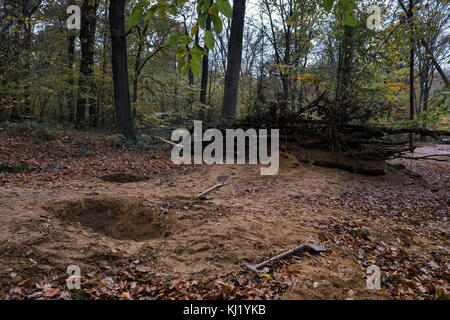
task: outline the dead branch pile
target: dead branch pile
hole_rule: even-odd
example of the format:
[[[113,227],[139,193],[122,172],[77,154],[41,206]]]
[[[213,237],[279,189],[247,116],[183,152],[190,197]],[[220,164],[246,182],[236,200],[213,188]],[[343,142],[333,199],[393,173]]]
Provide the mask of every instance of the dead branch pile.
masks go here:
[[[256,128],[279,129],[281,142],[289,152],[295,155],[299,160],[329,167],[335,167],[354,172],[379,175],[385,173],[386,161],[397,158],[408,158],[419,159],[406,154],[411,151],[408,142],[408,134],[415,134],[430,137],[437,139],[450,136],[450,132],[429,130],[419,127],[413,127],[396,129],[380,126],[353,124],[346,124],[329,117],[324,117],[325,120],[306,119],[304,114],[284,112],[281,116],[270,112],[259,116],[253,116],[243,120],[235,122],[234,127],[244,129]],[[448,161],[441,156],[437,158],[427,157],[427,160]]]

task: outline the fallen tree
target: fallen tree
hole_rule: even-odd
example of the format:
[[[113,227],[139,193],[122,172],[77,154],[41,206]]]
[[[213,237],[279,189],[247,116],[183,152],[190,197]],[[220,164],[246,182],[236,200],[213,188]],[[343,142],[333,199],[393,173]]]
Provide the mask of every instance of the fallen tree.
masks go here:
[[[431,137],[437,139],[450,136],[450,132],[441,130],[431,130],[416,126],[412,126],[405,128],[391,128],[384,126],[365,124],[359,124],[355,121],[349,124],[341,123],[338,118],[333,118],[333,112],[324,113],[323,118],[314,120],[305,116],[305,112],[312,111],[318,114],[328,102],[325,95],[319,95],[320,101],[316,101],[301,109],[304,112],[273,112],[274,108],[269,108],[268,112],[257,116],[255,115],[235,121],[233,125],[223,125],[203,122],[202,133],[209,129],[220,129],[224,136],[227,129],[241,129],[245,130],[252,129],[279,129],[280,137],[280,142],[282,149],[294,155],[299,161],[311,163],[315,165],[338,168],[352,172],[373,175],[382,175],[386,173],[387,161],[398,158],[414,160],[426,160],[447,161],[449,155],[411,156],[408,137],[409,134],[414,134]],[[173,146],[178,146],[175,142],[159,137],[155,137],[163,142]],[[203,149],[208,146],[210,142],[203,142]],[[367,114],[360,119],[368,119],[369,115]],[[194,128],[189,131],[193,134]]]
[[[419,157],[415,158],[409,155],[410,149],[407,135],[412,134],[437,138],[450,136],[450,132],[446,131],[425,129],[417,126],[396,129],[383,126],[378,126],[366,124],[341,124],[337,121],[326,117],[322,120],[306,119],[303,114],[291,113],[276,117],[272,114],[268,114],[258,117],[250,117],[235,123],[235,128],[249,129],[254,128],[278,128],[280,132],[280,141],[288,152],[294,155],[299,161],[310,162],[316,165],[343,169],[351,172],[375,175],[385,174],[387,160],[398,158],[435,160],[444,162],[446,155]]]

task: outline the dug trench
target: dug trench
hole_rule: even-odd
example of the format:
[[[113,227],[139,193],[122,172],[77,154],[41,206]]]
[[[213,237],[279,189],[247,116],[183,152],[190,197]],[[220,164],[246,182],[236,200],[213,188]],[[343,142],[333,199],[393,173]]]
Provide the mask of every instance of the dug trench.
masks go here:
[[[143,200],[111,198],[86,198],[75,201],[65,201],[54,203],[50,203],[43,207],[47,212],[61,219],[75,223],[79,222],[82,227],[89,228],[95,233],[101,234],[119,240],[130,240],[141,241],[161,238],[170,235],[170,231],[173,224],[168,216],[169,209],[165,206],[160,204],[156,204]]]
[[[319,255],[299,254],[280,263],[293,279],[279,296],[267,296],[271,298],[305,299],[355,299],[396,297],[389,291],[371,291],[366,288],[367,264],[379,264],[389,272],[391,267],[383,265],[382,254],[367,248],[381,247],[402,252],[403,248],[426,263],[431,260],[441,268],[446,262],[446,239],[442,232],[444,217],[448,212],[448,207],[444,207],[445,191],[433,193],[422,184],[394,169],[389,169],[387,176],[371,177],[356,175],[336,169],[328,169],[304,165],[291,156],[283,154],[279,175],[262,177],[257,166],[222,166],[202,167],[193,172],[169,176],[163,180],[150,180],[126,184],[108,183],[93,177],[40,187],[3,188],[0,197],[2,212],[0,216],[0,295],[15,294],[22,282],[30,278],[36,283],[59,284],[63,289],[68,265],[78,265],[84,277],[111,277],[128,272],[120,266],[131,261],[150,276],[169,281],[208,281],[235,272],[245,273],[249,280],[243,281],[243,285],[251,287],[252,278],[258,281],[260,276],[246,271],[243,264],[255,264],[305,242],[315,243],[326,247],[327,251]],[[388,205],[398,202],[395,190],[421,192],[424,203],[415,203],[419,211],[411,221],[405,215],[400,202],[398,210]],[[218,176],[230,176],[227,185],[208,194],[205,200],[196,199],[195,195],[214,185]],[[270,281],[278,282],[275,266],[269,266]],[[370,236],[359,237],[359,230],[367,231]],[[385,285],[390,286],[394,280],[386,278]],[[414,279],[415,275],[405,275]],[[365,208],[369,203],[372,209]]]

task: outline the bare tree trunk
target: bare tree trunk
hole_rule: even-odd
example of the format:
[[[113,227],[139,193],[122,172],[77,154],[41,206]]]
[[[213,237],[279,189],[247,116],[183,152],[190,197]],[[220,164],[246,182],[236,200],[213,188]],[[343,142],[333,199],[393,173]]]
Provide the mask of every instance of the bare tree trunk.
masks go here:
[[[188,76],[189,91],[188,102],[188,106],[189,110],[192,110],[192,105],[194,101],[193,87],[194,83],[194,77],[193,73],[191,69],[189,69]]]
[[[125,32],[125,17],[124,13],[126,0],[110,0],[110,23],[112,46],[112,63],[113,71],[114,93],[116,112],[116,119],[118,132],[133,140],[134,138],[134,132],[132,124],[131,113],[130,95],[128,78],[127,57],[127,50]]]
[[[233,0],[233,14],[229,44],[228,61],[227,70],[225,80],[225,87],[223,100],[222,113],[223,120],[226,122],[230,122],[235,118],[236,114],[238,101],[239,81],[242,60],[243,40],[243,31],[245,19],[246,0]]]
[[[11,120],[13,120],[20,121],[22,118],[22,109],[20,105],[17,101],[18,98],[17,95],[14,95],[13,98],[13,107],[11,111]]]
[[[435,67],[445,83],[446,84],[450,83],[447,77],[439,64],[433,54],[433,53],[425,39],[421,39],[420,42],[424,47],[426,51],[433,63]],[[407,10],[406,6],[403,4],[402,0],[398,0],[398,2],[402,8],[405,13],[409,16],[411,15],[410,10]],[[412,4],[410,0],[410,9],[414,4],[413,2]]]
[[[101,70],[101,77],[98,92],[97,102],[98,120],[98,125],[104,128],[105,126],[105,121],[104,104],[106,100],[107,95],[106,91],[107,87],[105,79],[107,64],[107,57],[108,45],[109,41],[107,33],[107,24],[109,13],[109,8],[107,8],[105,3],[105,11],[102,23],[103,27],[102,47]]]
[[[76,126],[77,128],[81,128],[84,126],[85,120],[86,107],[88,107],[89,115],[89,125],[93,126],[97,126],[97,116],[95,100],[93,93],[94,82],[92,78],[94,59],[94,49],[96,25],[97,21],[96,12],[99,5],[99,0],[84,0],[81,11],[81,28],[80,32],[81,52],[82,55],[80,65],[80,70],[79,89],[77,103]]]
[[[24,75],[24,107],[22,111],[27,115],[31,115],[31,107],[30,84],[29,86],[31,71],[31,55],[32,33],[32,24],[28,21],[37,10],[41,4],[41,0],[36,2],[34,7],[32,7],[32,0],[22,0],[22,16],[21,18],[24,25],[23,44]]]
[[[25,24],[24,43],[23,45],[25,53],[24,51],[25,69],[24,67],[25,75],[24,98],[24,112],[28,117],[31,113],[31,107],[30,88],[29,81],[30,83],[31,67],[31,48],[32,34],[31,30],[32,26],[28,23]]]
[[[284,61],[284,65],[288,67],[282,76],[283,93],[282,100],[283,111],[287,109],[289,105],[289,99],[291,91],[291,83],[289,66],[291,65],[291,41],[292,37],[291,32],[291,23],[286,23],[284,32],[285,36],[285,46]],[[286,21],[293,15],[292,7],[290,5],[289,12],[289,16]]]
[[[424,47],[426,51],[433,63],[436,69],[442,78],[446,85],[447,84],[450,82],[439,64],[433,54],[427,43],[424,39],[421,39],[421,43]]]
[[[337,86],[336,90],[337,96],[341,96],[350,87],[351,83],[352,76],[353,70],[353,65],[352,61],[353,57],[353,42],[354,38],[355,28],[350,26],[344,25],[344,31],[343,36],[340,47],[339,54],[338,68],[337,73]],[[336,115],[340,123],[345,123],[347,116],[345,110],[344,104],[347,105],[351,104],[350,98],[348,96],[341,104],[337,106]]]
[[[207,93],[208,82],[209,70],[209,59],[208,55],[203,55],[202,66],[201,86],[200,97],[200,103],[204,105],[206,105]],[[210,31],[211,29],[211,20],[209,16],[208,17],[206,23],[205,30]],[[201,109],[199,116],[200,120],[205,120],[205,113],[203,109]],[[206,48],[207,52],[209,52],[208,48],[207,50]]]
[[[412,34],[411,36],[410,45],[411,46],[410,51],[410,120],[414,120],[415,99],[414,76],[414,72],[415,46],[415,42]],[[415,32],[414,31],[413,23],[414,17],[414,0],[410,0],[409,3],[410,4],[409,11],[409,22],[411,25],[411,33]],[[410,151],[413,152],[414,150],[414,134],[411,133],[409,138],[410,140]]]
[[[133,95],[132,99],[133,107],[133,119],[136,119],[137,115],[137,105],[136,107],[137,99],[138,85],[140,72],[141,58],[143,49],[143,45],[142,42],[140,42],[137,50],[134,69],[133,86]]]
[[[192,105],[195,101],[193,86],[194,86],[194,75],[190,67],[189,70],[188,75],[189,91],[188,106],[189,110],[192,110]],[[199,32],[197,29],[194,40],[196,46],[199,42]],[[190,51],[190,49],[188,45],[186,47],[187,51]],[[189,63],[191,59],[191,57],[190,56],[189,59]]]
[[[68,44],[68,64],[69,74],[68,83],[69,87],[67,95],[67,107],[69,111],[69,121],[74,121],[75,113],[75,104],[74,87],[75,83],[74,76],[75,51],[75,42],[76,36],[73,31],[69,30],[67,38]]]

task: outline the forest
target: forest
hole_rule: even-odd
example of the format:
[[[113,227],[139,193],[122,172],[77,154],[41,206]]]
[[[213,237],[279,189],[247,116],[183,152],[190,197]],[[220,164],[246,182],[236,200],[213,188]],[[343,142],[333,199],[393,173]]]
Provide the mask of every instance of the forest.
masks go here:
[[[444,0],[0,0],[0,300],[448,300],[450,290],[448,223],[450,203],[450,2]],[[185,162],[174,160],[177,151]]]

